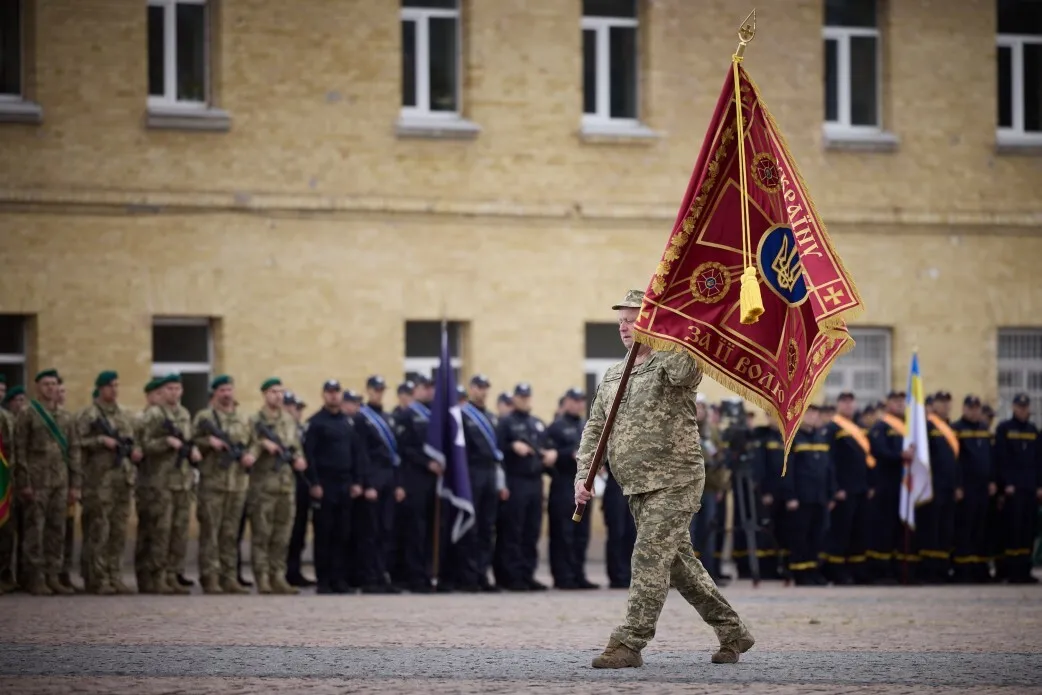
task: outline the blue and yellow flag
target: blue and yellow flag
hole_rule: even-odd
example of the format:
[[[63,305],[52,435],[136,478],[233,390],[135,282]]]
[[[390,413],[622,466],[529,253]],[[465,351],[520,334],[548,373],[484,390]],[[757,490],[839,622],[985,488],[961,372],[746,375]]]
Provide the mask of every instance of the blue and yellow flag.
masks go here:
[[[917,353],[913,353],[910,369],[906,398],[904,449],[913,448],[913,455],[911,461],[905,465],[904,477],[901,493],[899,513],[901,519],[911,529],[915,530],[915,507],[926,503],[932,500],[932,489],[925,394]]]

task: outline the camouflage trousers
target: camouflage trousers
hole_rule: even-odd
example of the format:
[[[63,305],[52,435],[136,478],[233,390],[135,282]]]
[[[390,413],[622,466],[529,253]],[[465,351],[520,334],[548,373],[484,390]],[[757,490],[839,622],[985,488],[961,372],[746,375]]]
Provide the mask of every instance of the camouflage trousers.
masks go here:
[[[138,517],[138,526],[135,547],[135,570],[139,575],[143,573],[150,574],[168,571],[167,565],[169,552],[173,506],[172,491],[159,488],[138,488],[136,498],[136,506]]]
[[[81,573],[88,588],[101,586],[121,577],[126,528],[130,509],[130,486],[119,482],[116,487],[85,492],[81,518],[83,537],[81,552]]]
[[[60,487],[34,488],[34,500],[25,504],[25,543],[24,550],[28,576],[55,575],[61,572],[62,568],[68,504],[68,489],[65,485]]]
[[[185,573],[189,530],[191,504],[193,495],[190,490],[171,491],[171,500],[172,504],[168,554],[166,568],[168,572]]]
[[[248,506],[251,540],[251,563],[254,576],[264,575],[285,577],[288,555],[288,550],[295,514],[295,491],[272,493],[254,491],[250,495]]]
[[[736,639],[746,630],[738,615],[723,596],[695,554],[691,544],[689,527],[693,514],[699,509],[705,479],[698,479],[692,483],[629,496],[628,501],[637,531],[631,563],[631,579],[625,623],[615,629],[611,637],[637,651],[642,650],[655,635],[657,623],[671,585],[675,587],[682,596],[714,630],[721,644]]]
[[[246,492],[214,490],[199,489],[197,500],[197,516],[199,523],[199,572],[201,577],[222,577],[233,581],[237,576],[238,542],[238,530],[246,500]]]

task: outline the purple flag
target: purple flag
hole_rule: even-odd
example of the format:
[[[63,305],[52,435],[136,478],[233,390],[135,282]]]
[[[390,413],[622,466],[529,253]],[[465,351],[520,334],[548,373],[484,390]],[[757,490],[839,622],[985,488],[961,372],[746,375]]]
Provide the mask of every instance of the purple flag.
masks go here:
[[[437,485],[437,493],[451,504],[455,511],[455,518],[451,527],[451,542],[455,543],[475,524],[475,514],[468,469],[461,410],[456,401],[456,385],[450,357],[447,327],[443,320],[441,331],[441,346],[440,363],[435,381],[435,394],[431,409],[425,453],[442,466],[444,471]]]

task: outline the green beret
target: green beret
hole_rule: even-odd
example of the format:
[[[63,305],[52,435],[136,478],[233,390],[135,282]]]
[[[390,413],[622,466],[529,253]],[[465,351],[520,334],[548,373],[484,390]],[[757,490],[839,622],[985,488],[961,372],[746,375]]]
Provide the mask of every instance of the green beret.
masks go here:
[[[148,394],[154,391],[158,388],[158,378],[153,378],[144,385],[144,393]]]
[[[264,381],[261,386],[261,392],[264,392],[275,386],[279,386],[282,385],[281,379],[277,377],[271,377]]]
[[[118,379],[118,375],[116,371],[110,370],[106,370],[98,374],[95,381],[95,387],[99,388],[110,385],[114,381]]]
[[[95,388],[92,392],[92,396],[91,394],[92,399],[96,399],[98,398],[100,394],[98,388]]]
[[[6,375],[0,373],[0,384],[6,384]]]
[[[163,377],[158,378],[156,381],[156,387],[158,388],[164,386],[168,384],[177,383],[181,383],[181,375],[177,373],[171,373]]]
[[[221,386],[226,385],[234,384],[234,380],[229,375],[223,374],[214,378],[211,383],[210,386],[211,391],[214,391]]]
[[[40,381],[45,378],[52,377],[57,379],[59,375],[56,369],[51,368],[40,371],[36,375],[34,381],[38,383]]]
[[[5,404],[9,402],[19,395],[24,395],[25,391],[24,387],[20,386],[16,386],[8,390],[2,402]]]

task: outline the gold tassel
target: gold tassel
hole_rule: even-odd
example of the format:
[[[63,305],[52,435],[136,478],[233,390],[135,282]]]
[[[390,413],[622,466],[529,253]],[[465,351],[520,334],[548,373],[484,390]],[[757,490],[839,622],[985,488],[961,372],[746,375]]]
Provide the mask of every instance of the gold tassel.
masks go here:
[[[741,281],[740,302],[741,318],[741,323],[746,325],[755,323],[764,310],[759,284],[757,280],[755,267],[749,266],[745,268]]]

